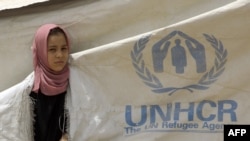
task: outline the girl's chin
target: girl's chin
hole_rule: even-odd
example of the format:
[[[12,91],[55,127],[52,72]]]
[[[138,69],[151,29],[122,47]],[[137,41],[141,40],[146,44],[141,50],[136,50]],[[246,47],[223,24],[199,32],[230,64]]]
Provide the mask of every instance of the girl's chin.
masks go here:
[[[54,72],[58,72],[62,71],[64,67],[53,67],[55,68],[51,68]]]

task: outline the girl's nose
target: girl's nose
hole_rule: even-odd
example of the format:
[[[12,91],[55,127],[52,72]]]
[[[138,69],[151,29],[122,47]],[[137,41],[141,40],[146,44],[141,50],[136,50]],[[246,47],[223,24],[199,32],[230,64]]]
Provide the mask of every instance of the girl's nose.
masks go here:
[[[62,57],[62,50],[61,52],[60,50],[56,52],[56,57]]]

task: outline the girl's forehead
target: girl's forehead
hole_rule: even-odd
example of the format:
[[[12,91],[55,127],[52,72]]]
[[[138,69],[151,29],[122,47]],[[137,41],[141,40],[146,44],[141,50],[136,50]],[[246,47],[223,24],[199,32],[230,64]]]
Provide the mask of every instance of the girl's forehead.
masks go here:
[[[67,40],[66,40],[65,36],[61,34],[62,35],[52,35],[48,38],[47,45],[48,49],[50,47],[65,46],[63,47],[68,46]]]

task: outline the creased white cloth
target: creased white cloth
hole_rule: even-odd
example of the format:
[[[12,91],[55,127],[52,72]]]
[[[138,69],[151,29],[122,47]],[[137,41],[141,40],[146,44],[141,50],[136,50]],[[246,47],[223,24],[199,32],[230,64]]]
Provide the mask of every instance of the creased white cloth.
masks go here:
[[[160,141],[164,140],[179,141],[212,141],[223,141],[223,124],[250,124],[249,82],[250,72],[249,62],[250,50],[249,45],[250,29],[249,22],[250,2],[246,0],[239,1],[190,19],[162,28],[139,35],[91,49],[72,54],[70,61],[70,84],[66,100],[70,118],[69,132],[71,141]],[[0,94],[0,140],[7,140],[28,141],[32,135],[30,129],[31,122],[30,103],[28,99],[28,94],[32,85],[32,75],[24,81]],[[175,49],[183,54],[174,53]]]

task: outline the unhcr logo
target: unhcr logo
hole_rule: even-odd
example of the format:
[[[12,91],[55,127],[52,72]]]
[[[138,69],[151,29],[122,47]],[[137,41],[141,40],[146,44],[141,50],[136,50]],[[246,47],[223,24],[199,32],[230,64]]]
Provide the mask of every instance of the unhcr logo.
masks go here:
[[[225,69],[225,65],[227,60],[227,50],[223,46],[222,42],[213,36],[212,35],[204,34],[203,35],[215,54],[213,58],[206,56],[206,50],[204,45],[199,42],[199,41],[180,31],[173,31],[152,45],[151,53],[152,59],[152,65],[146,65],[143,55],[143,52],[150,39],[151,35],[147,35],[142,37],[135,43],[133,48],[131,52],[131,57],[133,66],[137,74],[148,87],[150,87],[153,92],[158,93],[167,93],[170,95],[180,90],[187,90],[191,92],[195,90],[204,90],[208,89],[211,84],[215,82]],[[191,67],[196,74],[201,74],[199,79],[195,83],[182,86],[167,86],[166,83],[162,83],[162,78],[156,76],[161,73],[167,73],[163,71],[170,66],[175,69],[175,75],[187,75],[185,69],[189,64],[187,57],[189,55],[192,61],[195,62],[195,67]],[[207,68],[208,57],[211,63],[211,59],[213,59],[213,63],[211,67]],[[167,67],[165,63],[168,58],[170,60]],[[149,66],[154,66],[151,70]],[[169,85],[172,82],[168,82]]]

